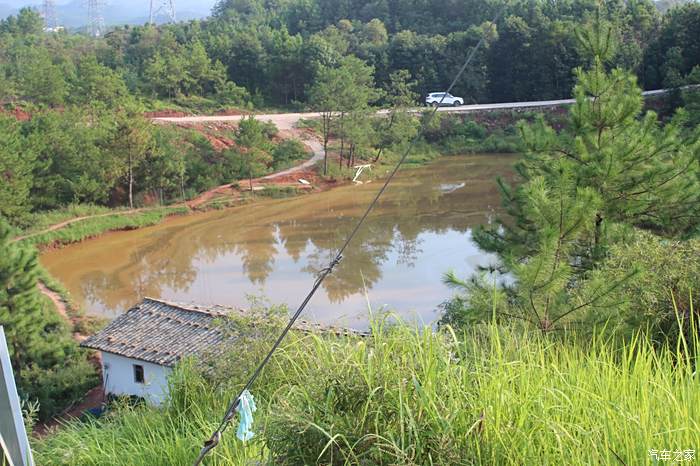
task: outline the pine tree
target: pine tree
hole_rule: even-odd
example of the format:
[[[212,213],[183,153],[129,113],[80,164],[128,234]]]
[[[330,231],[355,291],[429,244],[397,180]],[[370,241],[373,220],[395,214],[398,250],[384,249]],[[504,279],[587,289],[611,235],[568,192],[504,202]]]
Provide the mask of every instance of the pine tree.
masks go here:
[[[591,57],[589,68],[576,70],[577,84],[574,91],[576,102],[571,110],[568,129],[559,134],[541,119],[532,125],[522,124],[518,126],[527,150],[516,168],[520,178],[518,186],[513,188],[500,181],[505,209],[510,216],[474,233],[477,243],[485,250],[497,253],[503,267],[517,280],[510,296],[519,316],[546,331],[570,319],[576,311],[586,308],[621,285],[622,281],[606,284],[583,301],[575,299],[570,291],[604,258],[608,247],[627,238],[634,227],[648,230],[659,235],[682,237],[696,232],[700,216],[700,189],[698,163],[700,144],[697,135],[684,139],[680,126],[674,121],[662,126],[653,112],[642,113],[643,102],[641,92],[632,73],[617,69],[607,71],[604,64],[615,55],[615,37],[613,29],[598,17],[578,34],[582,51]]]
[[[36,154],[21,133],[21,124],[11,117],[0,115],[0,216],[4,216],[15,221],[27,214],[31,209],[30,192],[33,184],[32,173],[35,164]]]
[[[642,113],[643,99],[632,74],[618,69],[606,72],[604,61],[613,55],[615,50],[610,26],[599,20],[579,35],[581,42],[593,55],[592,65],[588,70],[576,69],[577,83],[574,93],[576,102],[571,111],[568,130],[558,134],[541,119],[533,125],[520,124],[519,129],[528,150],[516,167],[521,179],[519,187],[514,188],[500,182],[504,205],[512,220],[500,222],[476,234],[480,247],[503,256],[528,256],[537,250],[539,231],[526,211],[529,201],[526,193],[528,182],[542,176],[548,183],[560,176],[561,171],[568,173],[576,187],[592,189],[600,199],[599,207],[586,222],[592,224],[591,234],[581,240],[581,247],[575,252],[578,257],[593,261],[604,252],[607,243],[614,240],[618,224],[626,224],[668,236],[685,236],[694,232],[700,219],[700,184],[698,180],[698,158],[700,154],[700,141],[696,135],[684,136],[675,120],[661,127],[654,112]]]
[[[10,229],[0,216],[0,323],[4,328],[14,372],[22,398],[39,401],[41,409],[40,416],[46,417],[77,398],[94,382],[94,370],[78,351],[77,344],[72,340],[66,324],[59,315],[48,308],[37,289],[38,265],[36,251],[11,242]]]

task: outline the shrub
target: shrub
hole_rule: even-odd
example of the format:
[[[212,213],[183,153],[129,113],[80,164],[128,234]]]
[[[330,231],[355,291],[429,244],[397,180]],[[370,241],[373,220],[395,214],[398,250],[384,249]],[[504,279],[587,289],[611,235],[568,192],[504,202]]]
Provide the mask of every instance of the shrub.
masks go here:
[[[295,161],[305,159],[309,154],[304,146],[300,141],[292,139],[285,139],[275,146],[272,152],[273,162],[273,166],[275,170],[283,169],[292,165]]]
[[[622,285],[589,308],[588,321],[592,323],[601,323],[609,319],[616,325],[616,329],[628,335],[639,329],[646,330],[657,344],[667,342],[673,346],[677,344],[681,329],[684,333],[687,341],[692,341],[690,325],[700,323],[700,238],[685,241],[660,238],[644,232],[637,232],[633,241],[613,245],[606,260],[597,270],[593,271],[579,291],[580,299],[585,299],[604,283],[614,283],[633,270],[637,272],[631,279],[624,281]]]
[[[20,372],[18,379],[18,384],[24,399],[30,402],[36,402],[39,409],[38,417],[44,420],[79,401],[84,397],[88,390],[96,386],[99,382],[95,369],[87,360],[84,351],[74,347],[65,355],[60,365],[49,368],[33,365]]]
[[[474,139],[483,139],[486,137],[487,133],[486,129],[473,120],[466,120],[460,125],[456,126],[455,130],[453,134],[466,137]]]
[[[85,352],[79,350],[77,343],[71,338],[70,329],[62,317],[52,308],[49,300],[38,291],[37,280],[40,273],[36,249],[10,241],[9,230],[0,217],[0,323],[4,328],[15,378],[21,399],[31,403],[39,402],[39,418],[46,419],[81,397],[96,381],[94,368],[87,362]]]

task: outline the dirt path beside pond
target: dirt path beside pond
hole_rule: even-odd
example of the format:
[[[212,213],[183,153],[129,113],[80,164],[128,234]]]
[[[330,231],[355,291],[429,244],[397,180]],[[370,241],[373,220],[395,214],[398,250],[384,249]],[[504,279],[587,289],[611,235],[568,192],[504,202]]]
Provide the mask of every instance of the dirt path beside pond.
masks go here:
[[[104,400],[104,391],[101,382],[98,386],[94,387],[88,391],[80,402],[70,407],[61,413],[46,421],[37,424],[32,431],[35,437],[41,438],[51,433],[51,431],[57,428],[62,424],[72,419],[80,418],[84,412],[90,409],[100,407]],[[37,287],[40,292],[50,299],[58,313],[68,322],[71,327],[75,328],[75,318],[70,315],[68,308],[68,304],[60,294],[50,289],[42,282],[38,280]],[[94,356],[89,359],[96,367],[98,371],[101,371],[101,358],[99,353],[95,352]],[[85,340],[86,336],[77,331],[73,331],[73,338],[79,343]]]
[[[54,224],[43,230],[29,234],[19,236],[13,239],[12,242],[16,242],[53,231],[63,228],[69,225],[83,220],[117,215],[131,215],[135,213],[163,208],[159,206],[158,207],[148,208],[140,208],[122,211],[118,211],[99,214],[77,217]]]

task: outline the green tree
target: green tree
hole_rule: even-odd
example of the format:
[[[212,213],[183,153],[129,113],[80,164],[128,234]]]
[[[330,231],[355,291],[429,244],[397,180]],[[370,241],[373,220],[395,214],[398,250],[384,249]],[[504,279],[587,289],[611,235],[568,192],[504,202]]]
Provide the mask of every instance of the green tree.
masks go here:
[[[373,162],[378,161],[386,148],[394,145],[398,145],[414,138],[418,131],[419,121],[409,112],[409,108],[413,106],[419,97],[415,90],[417,83],[410,79],[410,73],[406,70],[399,70],[389,75],[389,81],[384,90],[384,100],[390,108],[388,118],[380,121],[379,136],[379,148]]]
[[[75,202],[104,203],[108,200],[110,191],[114,188],[120,176],[118,161],[104,146],[111,144],[114,113],[102,110],[99,105],[94,105],[88,110],[77,107],[69,107],[60,112],[51,110],[35,113],[30,121],[23,124],[28,145],[37,153],[33,169],[34,182],[31,193],[32,203],[36,209],[53,209]]]
[[[32,171],[35,163],[36,155],[21,133],[21,125],[13,117],[0,115],[0,214],[13,221],[17,221],[31,210],[31,204],[30,193],[33,183]]]
[[[340,162],[342,164],[345,138],[347,131],[345,124],[345,115],[351,112],[365,112],[370,103],[375,101],[379,96],[379,91],[374,87],[373,68],[367,65],[356,57],[349,56],[342,59],[338,67],[330,67],[324,66],[320,68],[316,79],[309,93],[311,102],[314,109],[321,113],[323,143],[324,149],[324,174],[327,173],[328,142],[332,131],[334,120],[337,119],[337,132],[341,139]],[[353,121],[360,123],[360,119],[356,117]]]
[[[134,193],[135,173],[141,163],[154,148],[153,125],[142,116],[137,109],[121,110],[116,114],[116,126],[110,148],[113,154],[121,163],[128,187],[128,200],[130,208],[134,209]]]
[[[513,220],[499,221],[474,233],[475,240],[483,249],[497,253],[503,266],[517,279],[512,297],[521,317],[546,331],[570,319],[574,313],[592,305],[623,283],[608,283],[585,301],[577,301],[570,293],[605,256],[609,247],[628,238],[632,227],[642,228],[660,235],[682,237],[695,232],[700,218],[700,180],[697,163],[700,147],[698,136],[683,137],[677,121],[661,127],[654,112],[642,113],[642,96],[631,73],[616,69],[606,72],[604,63],[616,54],[614,35],[610,25],[598,18],[578,34],[582,45],[592,56],[591,67],[576,70],[575,104],[570,111],[569,130],[558,134],[541,120],[533,125],[520,124],[520,129],[527,151],[516,167],[522,183],[514,189],[502,183],[504,207]]]
[[[683,84],[682,79],[692,72],[693,67],[700,65],[700,44],[697,39],[700,35],[700,5],[696,2],[688,2],[673,8],[664,15],[660,31],[644,52],[644,64],[643,75],[645,85],[651,88],[657,88],[667,85],[677,86]]]
[[[380,97],[380,91],[374,87],[374,69],[358,58],[353,56],[349,56],[342,59],[338,68],[338,89],[334,97],[337,104],[336,109],[339,113],[338,124],[338,134],[340,138],[340,161],[341,165],[344,157],[345,142],[347,135],[352,134],[356,137],[360,136],[360,130],[355,130],[347,125],[361,125],[369,131],[370,126],[366,125],[367,121],[361,116],[366,115],[369,105]],[[353,116],[346,123],[346,115]],[[352,154],[348,154],[348,161],[352,158]]]
[[[348,140],[347,161],[347,166],[351,167],[355,164],[355,160],[357,156],[371,148],[376,142],[376,134],[372,119],[372,112],[367,109],[360,109],[351,112],[346,116],[344,138]]]
[[[179,146],[184,143],[183,136],[173,129],[166,127],[159,127],[155,129],[152,149],[148,151],[141,168],[141,173],[145,189],[154,191],[162,206],[168,198],[178,196],[183,202],[186,198],[185,189],[185,183],[187,172],[186,158],[189,154]]]
[[[36,102],[52,105],[59,105],[63,104],[68,93],[68,86],[63,69],[59,65],[54,63],[47,49],[39,47],[26,46],[19,50],[17,74],[21,92],[23,96]]]
[[[35,9],[26,7],[20,9],[17,15],[9,17],[0,21],[0,33],[6,33],[21,36],[38,35],[43,32],[43,20],[40,14]]]
[[[76,342],[72,340],[65,323],[59,315],[48,308],[37,287],[38,264],[36,251],[12,243],[10,230],[4,220],[0,217],[0,325],[4,326],[13,369],[21,396],[26,399],[39,401],[41,418],[45,418],[82,396],[85,390],[95,383],[94,370],[87,362],[84,354],[80,353]]]
[[[84,105],[94,104],[100,101],[110,107],[114,107],[122,102],[129,94],[128,90],[123,80],[119,74],[107,67],[100,64],[94,55],[88,55],[77,65],[77,75],[74,85],[74,90],[71,94],[74,102]]]
[[[263,174],[272,161],[270,153],[270,144],[265,134],[265,125],[251,116],[241,120],[236,131],[236,142],[241,146],[240,157],[242,158],[250,185],[250,191],[253,192],[253,178]]]
[[[313,85],[309,91],[310,101],[312,108],[320,113],[321,117],[321,128],[324,152],[324,159],[323,174],[327,175],[328,159],[328,145],[330,138],[335,113],[339,107],[338,96],[341,90],[342,83],[338,69],[330,67],[322,66],[319,70]]]

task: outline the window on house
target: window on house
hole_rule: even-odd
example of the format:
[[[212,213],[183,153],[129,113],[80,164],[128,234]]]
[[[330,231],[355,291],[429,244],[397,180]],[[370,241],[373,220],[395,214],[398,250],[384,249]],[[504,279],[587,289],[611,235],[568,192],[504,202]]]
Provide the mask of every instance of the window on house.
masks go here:
[[[143,384],[145,382],[144,377],[144,369],[142,365],[135,365],[137,364],[133,365],[134,371],[134,382],[139,383]]]

